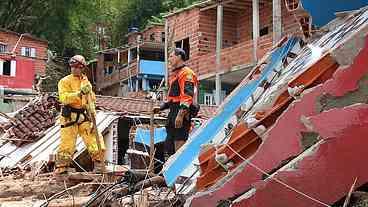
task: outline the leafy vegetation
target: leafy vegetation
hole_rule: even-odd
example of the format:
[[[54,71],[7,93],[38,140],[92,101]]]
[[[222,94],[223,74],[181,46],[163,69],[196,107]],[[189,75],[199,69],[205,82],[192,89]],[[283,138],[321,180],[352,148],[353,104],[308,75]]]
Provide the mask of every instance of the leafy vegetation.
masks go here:
[[[108,42],[108,47],[114,47],[122,44],[126,41],[125,36],[128,32],[128,28],[133,27],[137,27],[143,29],[148,22],[163,22],[162,17],[163,13],[187,6],[195,2],[195,0],[90,0],[65,0],[61,1],[57,0],[0,0],[0,27],[20,33],[29,33],[38,37],[49,40],[49,48],[54,51],[60,56],[69,57],[75,53],[79,53],[83,54],[89,58],[93,58],[95,52],[101,49],[100,44],[101,38]],[[104,28],[104,31],[96,29],[97,27]]]

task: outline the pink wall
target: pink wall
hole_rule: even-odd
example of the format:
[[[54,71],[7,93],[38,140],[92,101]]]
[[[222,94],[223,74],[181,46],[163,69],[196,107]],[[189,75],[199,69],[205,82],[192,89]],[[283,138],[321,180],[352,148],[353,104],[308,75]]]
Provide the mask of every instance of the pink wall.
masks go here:
[[[30,60],[27,58],[17,57],[15,58],[16,62],[16,70],[15,77],[3,75],[0,75],[0,86],[2,86],[6,88],[15,88],[28,89],[32,89],[35,71],[35,61]],[[4,60],[8,60],[5,58],[1,58],[0,56],[0,59]]]

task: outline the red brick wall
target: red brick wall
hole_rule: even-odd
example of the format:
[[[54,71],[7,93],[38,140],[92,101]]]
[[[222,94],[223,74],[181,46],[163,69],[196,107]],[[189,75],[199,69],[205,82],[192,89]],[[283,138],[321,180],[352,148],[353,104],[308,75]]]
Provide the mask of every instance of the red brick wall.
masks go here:
[[[209,52],[214,52],[216,49],[216,41],[217,19],[217,11],[213,9],[207,10],[200,13],[200,22],[199,29],[201,36],[200,35],[199,51],[201,51],[200,56]],[[223,30],[224,28],[223,37],[223,48],[227,48],[240,42],[239,38],[238,29],[238,20],[241,15],[228,11],[224,10],[223,20]]]
[[[282,28],[283,26],[282,34],[285,35],[289,34],[302,35],[302,32],[299,25],[292,12],[288,12],[288,11],[284,2],[283,1],[282,12]]]
[[[154,34],[154,41],[152,42],[165,43],[162,40],[162,32],[164,32],[164,26],[156,25],[155,25],[143,31],[143,37],[144,41],[148,41],[148,42],[152,41],[150,39],[151,34]]]
[[[105,76],[104,74],[103,65],[102,68],[97,70],[96,79],[96,86],[98,89],[102,89],[108,87],[109,87],[120,82],[120,80],[125,80],[129,78],[128,68],[126,67],[121,69],[119,75],[119,70],[114,70],[112,74],[109,74]],[[131,77],[133,77],[137,75],[138,73],[136,61],[134,61],[130,63],[130,73]],[[101,62],[99,56],[98,65]],[[98,68],[102,67],[100,66],[98,66]]]
[[[199,8],[193,8],[193,9],[179,13],[175,15],[171,16],[167,19],[169,27],[169,40],[172,40],[171,45],[172,47],[176,47],[175,46],[174,42],[182,40],[189,37],[190,47],[190,60],[187,64],[195,70],[198,69],[197,62],[196,60],[199,58],[200,53],[199,48],[200,38],[199,27],[200,23],[199,12],[200,14]]]
[[[128,40],[128,44],[136,44],[136,40],[138,39],[136,39],[138,35],[139,34],[141,33],[131,33],[130,35],[129,33]]]
[[[162,41],[162,37],[161,35],[163,31],[164,33],[164,26],[160,25],[154,25],[150,27],[149,27],[142,31],[143,39],[146,42],[151,42],[150,37],[151,34],[154,34],[154,38],[155,40],[153,42],[163,43]],[[142,34],[140,33],[131,33],[128,37],[128,44],[136,44],[136,39],[138,34]]]
[[[36,50],[36,58],[26,57],[24,57],[24,58],[34,62],[34,68],[36,73],[39,74],[45,74],[47,55],[47,50],[48,46],[47,42],[37,40],[24,36],[20,42],[17,47],[16,52],[17,56],[21,56],[21,49],[22,47],[26,47],[35,48]],[[8,52],[12,52],[11,51],[15,45],[19,38],[19,35],[15,34],[16,33],[11,33],[0,31],[0,42],[6,43]]]
[[[174,33],[172,45],[176,41],[189,37],[190,39],[190,58],[187,64],[199,75],[204,75],[215,72],[216,66],[215,62],[216,38],[216,29],[217,13],[216,8],[207,10],[201,12],[199,8],[193,8],[193,9],[176,14],[172,16],[168,17],[170,31],[169,35]],[[253,49],[252,32],[253,32],[252,23],[252,8],[250,7],[244,11],[237,13],[227,10],[225,5],[224,10],[224,18],[223,47],[221,60],[222,64],[221,69],[226,71],[237,65],[252,64]],[[258,45],[257,55],[260,59],[272,46],[272,34],[273,30],[272,15],[272,1],[260,4],[260,29],[268,27],[268,34],[259,38]],[[284,1],[282,1],[282,29],[283,35],[294,33],[299,33],[299,26],[292,14],[287,11]]]
[[[239,42],[244,42],[249,40],[252,39],[252,31],[253,33],[252,24],[252,14],[250,10],[245,10],[247,11],[242,12],[242,14],[239,14],[237,20],[237,31],[239,38]]]

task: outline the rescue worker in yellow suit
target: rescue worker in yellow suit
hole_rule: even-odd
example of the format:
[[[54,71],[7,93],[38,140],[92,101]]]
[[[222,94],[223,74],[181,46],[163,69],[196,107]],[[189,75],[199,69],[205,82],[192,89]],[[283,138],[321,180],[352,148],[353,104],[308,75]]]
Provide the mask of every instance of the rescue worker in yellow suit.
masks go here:
[[[55,175],[68,173],[69,164],[70,165],[75,151],[77,136],[80,135],[83,140],[88,151],[94,163],[94,172],[99,173],[104,169],[103,157],[105,148],[103,140],[101,135],[99,135],[101,149],[99,149],[96,138],[96,134],[93,127],[91,120],[88,116],[86,110],[88,106],[91,110],[91,115],[96,116],[95,105],[96,97],[92,90],[92,86],[87,77],[83,72],[87,65],[84,57],[80,55],[76,55],[71,58],[69,62],[71,69],[71,74],[61,79],[58,84],[59,101],[62,103],[62,110],[60,118],[61,132],[61,140],[56,157],[56,164]],[[92,99],[89,104],[86,97],[90,95]]]

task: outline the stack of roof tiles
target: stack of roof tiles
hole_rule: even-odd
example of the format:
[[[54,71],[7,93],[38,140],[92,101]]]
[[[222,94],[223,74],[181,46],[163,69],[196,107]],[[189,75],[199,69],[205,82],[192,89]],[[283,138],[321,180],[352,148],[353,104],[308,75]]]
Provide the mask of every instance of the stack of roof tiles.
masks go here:
[[[13,120],[9,122],[3,126],[4,130],[6,131],[5,138],[12,142],[16,145],[19,146],[25,143],[32,142],[37,139],[41,137],[46,129],[53,125],[54,125],[57,113],[56,112],[56,108],[58,107],[58,103],[55,97],[46,95],[38,97],[29,103],[23,108],[17,112]]]
[[[54,125],[56,120],[58,108],[60,107],[56,98],[52,96],[44,95],[33,100],[16,113],[15,117],[10,121],[2,125],[1,128],[6,132],[3,138],[10,141],[16,145],[20,146],[26,143],[32,142],[42,137],[44,133],[49,127]],[[98,96],[96,104],[97,105],[97,109],[105,111],[120,112],[124,114],[129,114],[133,115],[140,114],[147,114],[151,111],[150,100],[148,99],[138,99],[104,96]],[[201,110],[198,117],[206,119],[209,118],[214,114],[216,109],[215,107],[201,106]],[[154,105],[159,105],[159,102]],[[163,116],[168,115],[164,113]]]
[[[102,96],[98,96],[96,106],[97,104],[97,109],[108,111],[120,112],[126,114],[147,114],[149,113],[151,109],[150,100],[148,99],[138,99],[119,97]],[[201,108],[198,117],[206,119],[210,118],[214,115],[216,111],[216,107],[201,105]],[[155,106],[157,106],[161,103],[157,102],[156,101]],[[167,114],[163,114],[164,116]]]

